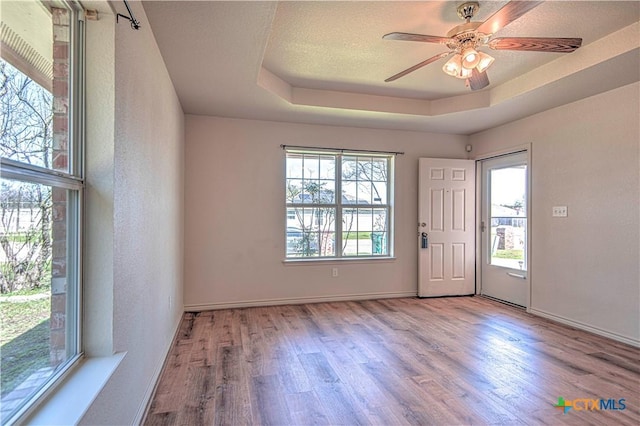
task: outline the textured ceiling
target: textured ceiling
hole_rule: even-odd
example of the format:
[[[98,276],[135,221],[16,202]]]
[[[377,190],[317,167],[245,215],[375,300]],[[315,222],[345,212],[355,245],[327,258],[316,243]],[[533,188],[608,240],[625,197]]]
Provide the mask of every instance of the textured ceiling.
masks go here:
[[[583,37],[583,47],[570,54],[485,50],[497,59],[488,72],[492,84],[482,91],[470,92],[462,81],[442,73],[444,58],[390,84],[383,79],[448,49],[438,44],[383,40],[382,35],[395,31],[444,36],[453,26],[463,23],[454,11],[460,2],[312,2],[279,2],[152,1],[144,3],[146,13],[185,113],[257,119],[469,134],[556,106],[640,80],[639,25],[640,3],[635,1],[570,2],[558,1],[545,2],[498,32],[497,36]],[[482,2],[474,20],[483,21],[508,2]]]

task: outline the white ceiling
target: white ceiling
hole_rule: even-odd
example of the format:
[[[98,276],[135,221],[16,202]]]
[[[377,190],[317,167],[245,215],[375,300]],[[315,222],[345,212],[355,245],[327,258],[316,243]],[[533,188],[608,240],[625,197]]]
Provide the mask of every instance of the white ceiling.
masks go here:
[[[470,92],[461,80],[445,75],[441,69],[446,59],[441,59],[394,82],[385,83],[383,79],[448,49],[438,44],[383,40],[382,35],[394,31],[443,36],[453,27],[463,22],[456,16],[456,8],[462,1],[401,2],[397,1],[347,2],[289,1],[285,2],[145,1],[144,8],[185,113],[229,117],[364,127],[401,129],[463,134],[470,134],[557,106],[640,80],[640,1],[547,1],[498,32],[495,36],[550,37],[583,37],[583,46],[572,54],[485,50],[497,59],[488,71],[492,85],[480,91]],[[483,21],[504,5],[506,1],[482,1],[474,21]]]

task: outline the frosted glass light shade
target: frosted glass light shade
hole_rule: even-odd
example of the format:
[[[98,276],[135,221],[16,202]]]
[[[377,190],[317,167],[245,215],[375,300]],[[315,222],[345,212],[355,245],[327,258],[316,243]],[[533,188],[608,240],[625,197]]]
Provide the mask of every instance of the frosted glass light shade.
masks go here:
[[[447,74],[451,76],[458,77],[459,72],[462,68],[462,58],[459,54],[455,54],[450,60],[446,62],[442,69]]]
[[[479,72],[483,72],[493,63],[495,59],[491,56],[487,54],[482,52],[478,52],[479,57],[479,61],[476,67]]]
[[[462,53],[462,64],[464,68],[472,69],[477,66],[480,60],[480,56],[476,50],[472,48],[466,48]]]

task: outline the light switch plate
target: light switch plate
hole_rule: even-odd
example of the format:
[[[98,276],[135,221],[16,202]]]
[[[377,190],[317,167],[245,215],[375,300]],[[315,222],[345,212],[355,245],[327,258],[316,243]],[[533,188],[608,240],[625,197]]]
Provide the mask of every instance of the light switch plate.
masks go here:
[[[555,217],[567,217],[568,215],[568,210],[567,206],[556,206],[552,207],[552,216]]]

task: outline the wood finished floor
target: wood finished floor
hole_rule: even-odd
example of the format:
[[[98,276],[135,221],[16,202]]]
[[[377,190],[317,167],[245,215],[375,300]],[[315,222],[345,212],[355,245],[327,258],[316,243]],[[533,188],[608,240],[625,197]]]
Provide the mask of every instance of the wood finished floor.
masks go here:
[[[389,425],[412,424],[570,424],[581,425],[640,424],[640,350],[626,345],[529,315],[521,310],[478,297],[427,299],[410,298],[233,309],[184,314],[177,339],[169,354],[144,424],[149,425],[248,425],[369,424]],[[565,414],[554,406],[561,395],[565,400],[625,398],[626,410],[570,411]]]

